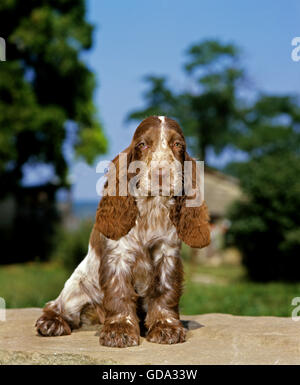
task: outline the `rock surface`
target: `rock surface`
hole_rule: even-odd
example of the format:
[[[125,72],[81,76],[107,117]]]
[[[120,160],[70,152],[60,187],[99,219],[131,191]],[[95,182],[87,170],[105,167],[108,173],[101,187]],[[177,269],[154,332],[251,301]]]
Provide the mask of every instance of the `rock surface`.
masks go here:
[[[263,317],[243,317],[219,314],[212,314],[193,316],[182,316],[183,324],[189,329],[187,342],[177,345],[160,345],[149,343],[142,337],[140,346],[122,349],[99,346],[98,336],[100,326],[84,328],[73,332],[71,336],[48,338],[37,336],[34,326],[36,320],[40,314],[40,309],[7,310],[6,322],[0,322],[0,364],[173,364],[177,365],[182,364],[300,364],[300,324],[289,318]]]

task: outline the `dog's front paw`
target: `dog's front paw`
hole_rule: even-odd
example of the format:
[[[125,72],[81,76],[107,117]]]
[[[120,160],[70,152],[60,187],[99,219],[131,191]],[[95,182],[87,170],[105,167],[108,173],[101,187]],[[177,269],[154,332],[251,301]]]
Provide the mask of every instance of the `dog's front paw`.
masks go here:
[[[174,344],[181,343],[185,342],[186,338],[186,331],[180,323],[179,320],[173,323],[168,320],[164,321],[159,321],[154,324],[149,330],[146,338],[148,342],[163,344]]]
[[[117,347],[122,348],[139,345],[139,334],[133,326],[125,322],[116,322],[112,323],[108,323],[104,325],[101,331],[100,336],[100,344],[104,346],[113,347]]]
[[[42,336],[46,336],[48,337],[52,336],[56,336],[71,335],[71,328],[67,322],[57,313],[49,309],[47,309],[43,314],[37,321],[35,325],[38,333]]]

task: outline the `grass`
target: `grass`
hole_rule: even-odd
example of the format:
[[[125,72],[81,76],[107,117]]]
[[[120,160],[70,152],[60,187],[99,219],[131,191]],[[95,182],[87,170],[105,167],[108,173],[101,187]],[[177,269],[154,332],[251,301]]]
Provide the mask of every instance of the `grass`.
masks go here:
[[[32,307],[42,307],[50,300],[56,298],[63,287],[64,283],[68,276],[68,274],[66,270],[58,264],[50,263],[28,263],[26,264],[18,265],[0,266],[0,297],[5,299],[7,308]]]
[[[185,265],[186,277],[186,281],[184,293],[181,300],[181,313],[186,314],[225,313],[238,315],[257,316],[282,316],[286,317],[290,316],[293,309],[291,302],[294,297],[300,296],[300,283],[270,282],[272,283],[257,283],[249,281],[246,277],[246,272],[242,266],[225,265],[218,267],[213,267],[199,266],[192,269],[191,265]]]
[[[291,302],[294,297],[300,296],[300,283],[285,283],[281,282],[261,284],[248,281],[243,267],[239,266],[225,265],[218,267],[192,266],[185,261],[186,282],[183,296],[181,300],[181,312],[185,314],[226,313],[253,316],[290,316],[292,311]],[[5,299],[8,308],[27,307],[42,307],[48,301],[57,297],[69,275],[67,270],[57,263],[29,263],[29,264],[5,266],[0,266],[0,296]]]

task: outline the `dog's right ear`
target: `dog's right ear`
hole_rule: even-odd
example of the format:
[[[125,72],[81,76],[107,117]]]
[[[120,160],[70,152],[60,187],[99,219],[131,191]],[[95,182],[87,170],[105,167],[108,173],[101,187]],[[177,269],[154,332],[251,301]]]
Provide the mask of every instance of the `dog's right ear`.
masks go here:
[[[127,158],[127,166],[121,165],[120,162],[120,154],[112,161],[115,166],[115,169],[110,169],[108,173],[108,179],[104,187],[107,195],[104,195],[100,202],[97,210],[95,228],[101,233],[108,238],[115,240],[119,239],[127,234],[135,224],[138,211],[134,197],[127,192],[127,196],[121,196],[120,188],[119,171],[121,166],[121,175],[127,175],[127,186],[128,184],[128,177],[127,172],[128,166],[132,159],[132,153],[130,147],[122,152],[122,154],[126,154]]]

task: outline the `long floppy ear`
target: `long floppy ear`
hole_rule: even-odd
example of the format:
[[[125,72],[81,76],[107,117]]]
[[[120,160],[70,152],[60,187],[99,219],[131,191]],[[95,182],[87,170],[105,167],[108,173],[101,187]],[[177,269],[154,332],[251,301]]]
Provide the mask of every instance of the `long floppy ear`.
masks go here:
[[[186,195],[186,191],[185,190],[183,196],[179,197],[175,197],[175,202],[170,212],[170,217],[177,230],[177,234],[182,241],[193,248],[202,248],[210,244],[210,230],[208,209],[205,202],[201,201],[201,197],[199,197],[199,204],[194,207],[190,207],[191,200],[195,198],[195,196],[190,197]],[[186,175],[185,177],[185,184],[186,180],[191,187],[199,189],[197,192],[200,196],[200,186],[197,185],[196,180],[196,161],[185,152],[185,161],[192,161],[192,174],[188,177],[192,180],[188,180]]]
[[[125,185],[128,181],[127,168],[131,160],[131,151],[129,147],[121,153],[127,155],[127,166],[120,165],[120,154],[113,161],[114,166],[109,169],[107,181],[104,187],[107,195],[104,195],[99,203],[96,216],[95,228],[101,233],[108,238],[115,240],[119,239],[127,234],[135,224],[136,219],[138,212],[135,200],[128,192],[126,197],[121,191],[119,176],[120,167],[122,167],[121,176],[125,177]]]

